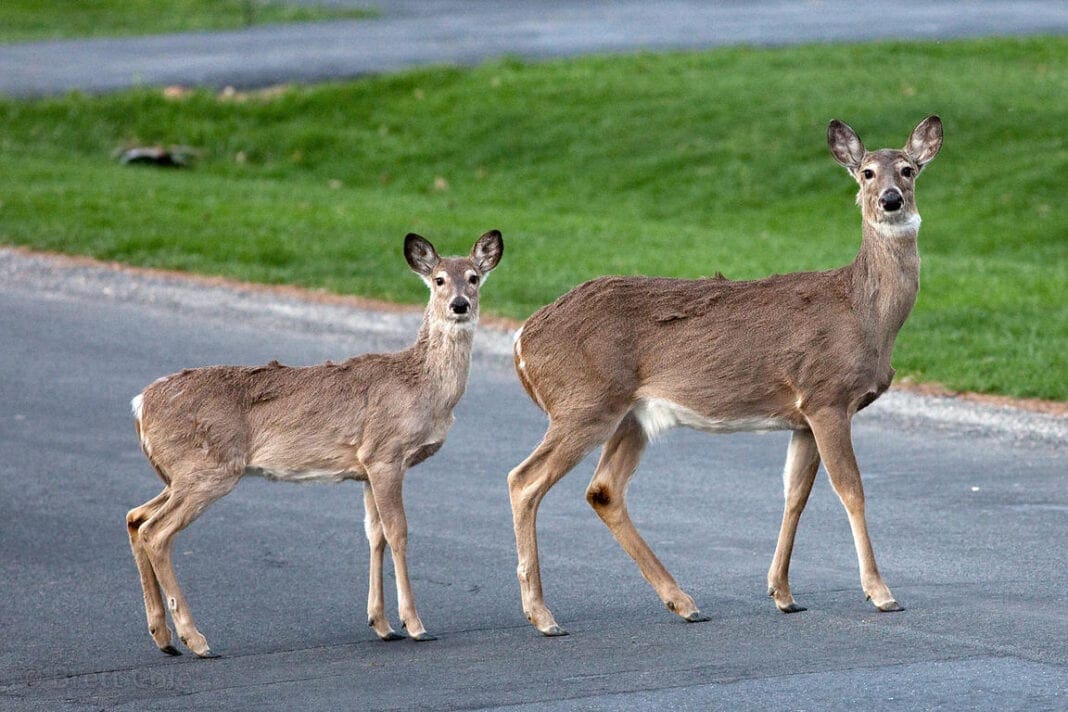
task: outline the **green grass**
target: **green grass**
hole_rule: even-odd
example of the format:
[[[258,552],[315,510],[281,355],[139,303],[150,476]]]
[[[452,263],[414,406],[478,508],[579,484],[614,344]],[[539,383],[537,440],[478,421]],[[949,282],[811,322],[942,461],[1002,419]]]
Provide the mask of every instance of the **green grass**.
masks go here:
[[[370,9],[328,5],[302,4],[283,0],[4,0],[0,4],[0,43],[63,38],[155,34],[177,32],[235,29],[252,25],[371,17],[375,13]]]
[[[434,68],[361,81],[224,100],[206,91],[175,101],[148,89],[95,98],[76,95],[40,101],[0,101],[0,242],[266,282],[288,282],[414,303],[425,300],[425,287],[407,271],[399,250],[406,231],[421,232],[448,252],[466,251],[477,235],[494,226],[504,232],[507,253],[483,300],[487,310],[520,319],[586,278],[607,273],[701,276],[721,270],[733,279],[842,265],[856,256],[861,231],[853,181],[831,158],[825,143],[826,121],[837,116],[855,127],[870,147],[901,146],[920,118],[937,111],[945,121],[945,148],[919,179],[923,284],[916,309],[899,337],[894,359],[900,375],[944,383],[950,388],[1067,400],[1068,396],[1068,224],[1064,207],[1068,161],[1064,127],[1068,125],[1068,41],[1061,37],[920,44],[897,43],[764,49],[734,48],[701,53],[598,57],[541,64],[501,61],[468,70]],[[110,158],[115,148],[132,143],[183,144],[202,151],[194,169],[184,171],[121,167]]]

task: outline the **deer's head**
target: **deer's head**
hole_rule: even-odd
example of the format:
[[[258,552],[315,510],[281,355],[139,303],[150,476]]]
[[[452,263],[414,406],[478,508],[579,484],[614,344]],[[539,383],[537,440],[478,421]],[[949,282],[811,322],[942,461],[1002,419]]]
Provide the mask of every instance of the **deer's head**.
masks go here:
[[[478,320],[480,288],[490,272],[497,266],[503,253],[503,241],[500,231],[491,230],[480,237],[475,243],[469,255],[464,257],[440,257],[432,244],[421,236],[411,233],[406,236],[404,246],[405,257],[412,270],[420,276],[430,289],[431,297],[427,315],[433,323],[464,328],[473,328]]]
[[[828,127],[828,144],[836,160],[849,171],[860,187],[857,197],[865,222],[869,223],[881,234],[891,236],[904,233],[913,234],[919,223],[914,191],[915,179],[923,169],[939,152],[942,142],[942,124],[939,116],[933,115],[923,120],[914,130],[903,149],[866,150],[860,138],[850,126],[836,119],[831,121]]]

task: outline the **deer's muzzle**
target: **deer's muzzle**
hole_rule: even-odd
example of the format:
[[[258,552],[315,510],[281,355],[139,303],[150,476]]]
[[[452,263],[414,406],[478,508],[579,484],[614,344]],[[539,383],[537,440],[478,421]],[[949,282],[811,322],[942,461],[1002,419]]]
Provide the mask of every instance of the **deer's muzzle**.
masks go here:
[[[883,192],[879,199],[879,204],[882,209],[888,212],[894,212],[900,209],[903,204],[903,197],[897,189],[891,188]]]

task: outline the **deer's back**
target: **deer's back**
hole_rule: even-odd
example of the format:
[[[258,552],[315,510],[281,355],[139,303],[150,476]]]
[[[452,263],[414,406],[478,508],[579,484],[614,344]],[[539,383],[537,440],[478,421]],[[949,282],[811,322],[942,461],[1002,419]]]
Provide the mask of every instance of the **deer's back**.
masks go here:
[[[157,467],[166,469],[175,462],[191,468],[196,462],[217,463],[280,479],[339,479],[363,477],[357,453],[362,446],[377,447],[380,442],[402,442],[397,433],[411,431],[414,440],[431,427],[419,417],[417,405],[421,374],[418,369],[408,368],[402,352],[397,354],[370,354],[342,362],[290,368],[274,362],[264,366],[218,366],[190,369],[157,380],[142,392],[139,426],[146,452]]]
[[[770,428],[801,425],[798,400],[816,397],[842,397],[819,393],[839,381],[842,370],[855,370],[860,381],[869,367],[863,355],[840,346],[864,342],[863,328],[850,308],[851,277],[848,267],[824,272],[777,275],[760,280],[734,282],[721,277],[695,280],[636,277],[607,277],[585,282],[528,318],[517,339],[516,366],[530,394],[552,417],[564,409],[603,406],[621,408],[629,404],[670,402],[707,418],[733,422],[766,419]]]

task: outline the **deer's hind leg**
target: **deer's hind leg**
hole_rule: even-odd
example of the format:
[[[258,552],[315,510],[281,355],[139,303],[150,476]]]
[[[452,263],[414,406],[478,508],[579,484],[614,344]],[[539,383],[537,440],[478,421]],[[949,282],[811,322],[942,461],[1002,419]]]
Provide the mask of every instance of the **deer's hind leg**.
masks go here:
[[[685,593],[638,532],[629,515],[625,499],[628,483],[636,469],[647,442],[645,432],[633,414],[628,414],[605,445],[594,475],[586,492],[586,499],[623,548],[636,562],[644,578],[648,581],[667,608],[689,622],[708,621],[709,617],[702,614],[691,597]]]
[[[508,482],[517,550],[518,564],[517,570],[524,613],[529,621],[545,636],[566,635],[566,631],[558,625],[544,600],[541,579],[536,527],[537,510],[546,493],[590,451],[608,438],[618,424],[620,416],[602,412],[594,412],[587,414],[575,414],[567,419],[553,419],[542,441],[531,455],[509,473]]]
[[[189,649],[200,657],[214,657],[205,638],[198,630],[173,568],[172,549],[175,535],[198,517],[210,504],[230,491],[240,478],[242,471],[235,467],[217,467],[213,469],[187,470],[181,476],[174,474],[170,487],[170,495],[140,527],[139,534],[142,545],[164,595],[178,636]]]
[[[138,569],[143,595],[149,632],[157,646],[161,651],[171,655],[181,655],[180,651],[171,643],[172,634],[167,624],[165,607],[157,578],[150,559],[141,539],[140,529],[145,522],[154,515],[159,508],[165,504],[170,495],[169,485],[161,493],[144,504],[129,511],[126,517],[128,533],[132,552]]]
[[[784,509],[781,527],[775,552],[768,574],[768,595],[772,597],[780,611],[789,613],[806,610],[794,601],[789,583],[788,574],[799,519],[807,503],[820,462],[819,452],[812,431],[805,430],[793,432],[788,449],[783,473],[784,491]]]

